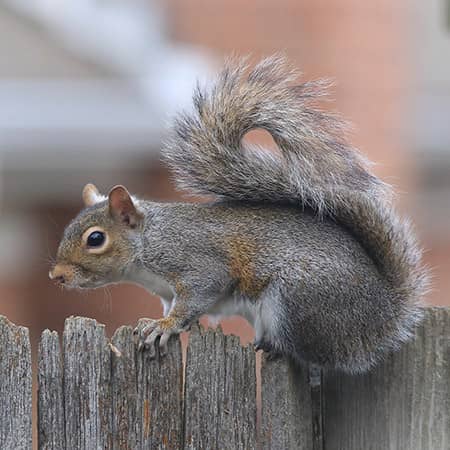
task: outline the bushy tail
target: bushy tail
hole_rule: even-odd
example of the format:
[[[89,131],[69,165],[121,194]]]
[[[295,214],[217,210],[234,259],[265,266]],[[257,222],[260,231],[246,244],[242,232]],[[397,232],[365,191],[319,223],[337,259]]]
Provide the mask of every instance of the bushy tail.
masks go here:
[[[244,60],[232,61],[223,69],[214,85],[209,89],[197,88],[194,94],[194,112],[180,115],[176,120],[172,135],[162,154],[174,172],[178,185],[197,194],[212,194],[220,198],[251,201],[288,202],[311,208],[319,214],[331,216],[351,231],[360,241],[399,294],[399,301],[409,305],[418,302],[425,288],[426,278],[420,264],[420,253],[408,225],[397,218],[390,205],[387,195],[389,188],[380,180],[368,171],[366,161],[346,140],[345,123],[336,116],[321,110],[316,104],[327,94],[328,81],[317,81],[294,84],[298,74],[287,66],[284,58],[275,56],[264,60],[249,72]],[[263,129],[269,132],[280,149],[281,154],[242,146],[242,138],[251,129]]]

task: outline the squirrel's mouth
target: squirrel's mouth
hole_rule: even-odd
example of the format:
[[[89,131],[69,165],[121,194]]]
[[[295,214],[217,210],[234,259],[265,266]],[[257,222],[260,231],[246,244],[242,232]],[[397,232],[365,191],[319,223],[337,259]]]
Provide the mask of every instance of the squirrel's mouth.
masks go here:
[[[58,286],[66,290],[89,290],[98,288],[103,287],[106,283],[100,281],[84,280],[74,280],[70,282],[61,282],[57,280],[55,280]]]
[[[75,289],[83,290],[100,288],[106,285],[119,282],[122,278],[120,275],[112,271],[106,271],[102,273],[93,273],[81,266],[73,263],[60,261],[55,264],[53,268],[49,272],[49,278],[57,284],[61,288],[70,290]]]
[[[49,271],[49,278],[62,288],[67,289],[91,289],[99,287],[105,284],[103,280],[91,277],[86,278],[81,274],[79,269],[75,266],[70,264],[64,264],[58,263]]]
[[[75,271],[73,266],[67,264],[63,264],[57,263],[49,272],[49,278],[61,287],[66,287],[72,284],[75,277]]]

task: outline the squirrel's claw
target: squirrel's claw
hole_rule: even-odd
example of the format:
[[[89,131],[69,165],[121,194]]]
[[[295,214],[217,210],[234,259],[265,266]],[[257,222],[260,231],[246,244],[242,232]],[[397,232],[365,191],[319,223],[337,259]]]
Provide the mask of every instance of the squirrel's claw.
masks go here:
[[[155,348],[156,339],[162,335],[163,331],[158,328],[156,328],[151,332],[145,340],[144,343],[145,348],[149,350],[149,355],[151,359],[155,358],[156,356],[156,346]]]
[[[138,350],[139,351],[143,350],[144,348],[149,350],[149,355],[152,359],[156,357],[156,342],[159,337],[159,352],[160,356],[165,356],[168,351],[168,341],[173,334],[177,334],[184,330],[180,329],[173,324],[171,319],[164,318],[156,320],[148,319],[141,319],[134,331],[135,340],[137,340]]]
[[[165,333],[161,336],[159,344],[160,353],[160,356],[164,356],[167,355],[168,351],[168,342],[171,335],[172,334],[166,333]]]
[[[147,337],[152,330],[151,325],[155,323],[157,320],[144,318],[139,320],[137,325],[133,332],[134,341],[137,346],[137,350],[142,351],[145,345],[145,341]]]

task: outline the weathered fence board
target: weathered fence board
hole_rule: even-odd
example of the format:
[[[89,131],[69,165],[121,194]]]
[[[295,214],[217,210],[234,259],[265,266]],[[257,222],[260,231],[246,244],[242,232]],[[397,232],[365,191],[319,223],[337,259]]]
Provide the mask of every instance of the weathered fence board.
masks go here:
[[[263,361],[261,373],[261,414],[259,442],[256,427],[256,377],[255,354],[251,346],[242,347],[237,337],[224,335],[219,331],[193,329],[190,336],[186,363],[183,370],[180,340],[174,337],[169,343],[169,355],[151,360],[147,351],[137,351],[131,327],[119,327],[110,342],[106,337],[104,327],[92,319],[70,318],[66,320],[62,349],[56,332],[44,331],[39,346],[38,369],[38,449],[43,450],[68,450],[221,449],[380,450],[447,450],[450,446],[450,309],[428,308],[424,322],[417,330],[415,339],[370,373],[362,376],[351,376],[321,371],[313,367],[298,368],[283,360]],[[0,450],[31,449],[31,367],[28,329],[14,325],[0,316]]]
[[[173,338],[169,341],[168,354],[162,358],[157,354],[156,358],[151,360],[147,351],[137,352],[136,366],[138,397],[138,430],[141,449],[169,449],[176,450],[182,448],[182,434],[183,430],[182,413],[182,396],[183,374],[181,347],[179,338]]]
[[[185,388],[185,449],[192,449],[251,450],[256,448],[256,376],[255,353],[251,346],[242,347],[239,342],[239,338],[235,336],[227,336],[211,330],[199,332],[197,327],[192,331],[187,352]]]
[[[42,335],[39,347],[38,364],[38,444],[39,450],[59,450],[65,448],[65,431],[64,412],[63,389],[63,371],[59,339],[57,333],[45,330]]]
[[[270,360],[263,358],[261,374],[261,399],[262,403],[261,426],[261,441],[263,450],[309,450],[313,449],[312,410],[311,390],[308,378],[308,371],[304,368],[299,368],[285,360],[280,359]]]
[[[63,384],[66,445],[68,449],[112,449],[112,413],[111,388],[111,352],[103,325],[99,325],[95,320],[76,317],[72,317],[66,320],[63,338]]]
[[[13,324],[4,317],[0,315],[0,435],[0,449],[8,449],[27,450],[31,449],[32,434],[31,430],[31,354],[28,329]]]
[[[183,381],[181,348],[179,339],[174,338],[169,343],[169,355],[162,359],[149,360],[148,352],[137,352],[131,327],[122,327],[117,330],[110,344],[106,338],[103,326],[90,319],[80,318],[69,318],[66,322],[63,341],[64,363],[62,368],[57,335],[46,330],[41,338],[39,364],[39,449],[47,449],[80,449],[178,449],[182,447],[182,385]]]
[[[399,449],[418,450],[449,450],[450,444],[450,309],[433,308],[428,310],[424,322],[417,330],[415,339],[403,347],[400,352],[391,355],[386,361],[372,372],[363,376],[347,376],[340,374],[325,374],[324,383],[324,392],[325,408],[323,413],[326,450],[395,450]]]
[[[131,327],[123,326],[117,330],[111,340],[112,358],[112,389],[111,393],[112,397],[112,407],[113,415],[112,419],[113,435],[112,450],[118,450],[135,449],[140,448],[140,439],[138,435],[137,410],[137,386],[135,356],[135,346],[133,342],[132,331]]]

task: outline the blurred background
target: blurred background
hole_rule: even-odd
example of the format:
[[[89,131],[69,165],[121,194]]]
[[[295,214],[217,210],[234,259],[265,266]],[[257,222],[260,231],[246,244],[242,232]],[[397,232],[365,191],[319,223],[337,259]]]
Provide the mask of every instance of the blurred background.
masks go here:
[[[181,197],[171,186],[166,169],[159,162],[159,153],[171,115],[188,104],[195,79],[207,79],[230,53],[251,54],[254,61],[281,49],[308,78],[333,77],[337,83],[331,108],[339,110],[354,123],[353,142],[377,164],[374,171],[396,187],[400,209],[413,218],[426,251],[426,260],[434,272],[434,289],[427,299],[431,304],[450,305],[450,0],[381,0],[374,2],[355,0],[165,0],[0,0],[0,312],[16,323],[30,327],[33,342],[45,327],[62,331],[64,318],[72,314],[90,316],[106,324],[109,335],[121,324],[135,324],[138,317],[160,317],[160,302],[136,286],[120,286],[88,292],[62,292],[48,280],[49,257],[54,255],[64,227],[81,207],[81,188],[90,181],[106,192],[115,184],[125,184],[130,191],[145,198],[170,201]],[[241,320],[225,322],[224,328],[251,339],[251,329]]]

